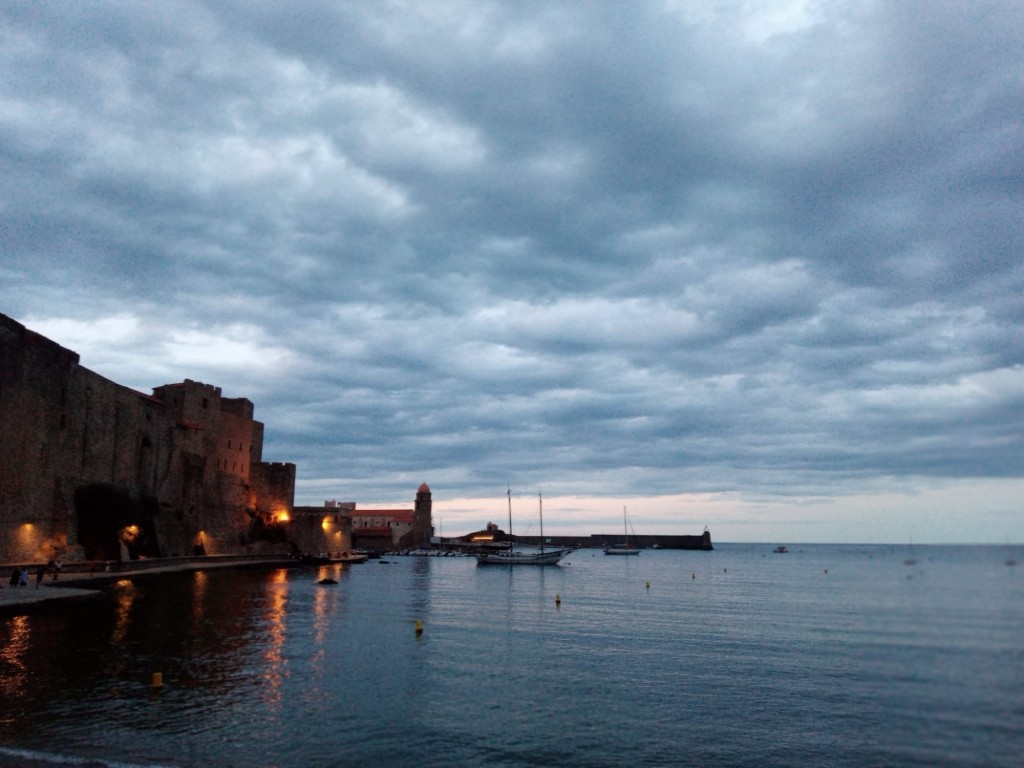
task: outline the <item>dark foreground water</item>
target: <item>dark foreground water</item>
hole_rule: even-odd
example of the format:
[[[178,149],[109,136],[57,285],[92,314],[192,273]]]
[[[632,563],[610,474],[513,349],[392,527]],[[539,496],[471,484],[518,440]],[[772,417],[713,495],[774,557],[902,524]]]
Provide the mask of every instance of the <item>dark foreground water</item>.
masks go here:
[[[480,568],[469,558],[398,558],[343,568],[263,571],[214,570],[126,582],[100,598],[55,606],[27,617],[0,618],[0,765],[265,766],[308,768],[343,766],[1020,766],[1024,763],[1024,550],[1004,547],[792,546],[789,554],[773,554],[769,545],[724,545],[714,552],[645,551],[638,557],[611,557],[583,550],[557,568]],[[158,694],[149,689],[153,672],[161,672],[165,685]],[[325,574],[338,578],[334,587],[315,584]]]

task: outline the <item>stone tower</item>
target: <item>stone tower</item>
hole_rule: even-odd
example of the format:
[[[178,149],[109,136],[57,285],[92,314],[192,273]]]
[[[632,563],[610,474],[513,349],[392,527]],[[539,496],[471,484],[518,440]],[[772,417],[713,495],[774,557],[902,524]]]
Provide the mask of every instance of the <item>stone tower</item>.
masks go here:
[[[427,483],[423,482],[418,488],[415,502],[413,520],[413,532],[416,546],[429,546],[433,534],[432,517],[432,502],[431,491]]]

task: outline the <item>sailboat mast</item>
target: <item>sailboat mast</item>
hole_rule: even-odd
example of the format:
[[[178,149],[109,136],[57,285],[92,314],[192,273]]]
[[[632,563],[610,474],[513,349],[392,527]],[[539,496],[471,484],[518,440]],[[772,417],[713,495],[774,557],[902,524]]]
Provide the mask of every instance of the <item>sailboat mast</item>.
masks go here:
[[[508,515],[509,519],[508,524],[509,550],[511,551],[513,547],[512,526],[512,520],[511,497],[510,486],[507,487],[508,505]]]
[[[542,498],[541,493],[538,493],[539,510],[540,526],[540,549],[543,554],[544,548],[543,520],[543,511]]]

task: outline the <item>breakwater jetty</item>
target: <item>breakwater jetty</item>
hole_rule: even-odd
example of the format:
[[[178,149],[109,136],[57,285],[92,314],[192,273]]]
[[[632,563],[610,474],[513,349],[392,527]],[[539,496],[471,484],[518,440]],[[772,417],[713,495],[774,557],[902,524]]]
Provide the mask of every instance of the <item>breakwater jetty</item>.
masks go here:
[[[629,535],[629,541],[641,549],[666,549],[708,551],[714,550],[709,530],[705,529],[704,533],[697,535]],[[589,548],[603,548],[610,545],[621,543],[623,538],[621,534],[591,534],[587,536],[544,536],[545,546],[582,549]],[[522,545],[536,546],[541,543],[541,536],[525,536],[515,535],[515,541]]]

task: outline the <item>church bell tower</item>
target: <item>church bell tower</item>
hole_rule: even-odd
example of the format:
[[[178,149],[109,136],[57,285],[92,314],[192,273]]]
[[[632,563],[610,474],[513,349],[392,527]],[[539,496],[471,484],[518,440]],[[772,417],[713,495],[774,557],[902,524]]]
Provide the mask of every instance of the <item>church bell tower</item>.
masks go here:
[[[427,483],[423,482],[417,491],[414,509],[413,528],[417,546],[426,546],[430,544],[433,533],[432,518],[432,502],[431,491]]]

